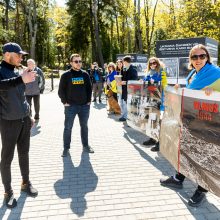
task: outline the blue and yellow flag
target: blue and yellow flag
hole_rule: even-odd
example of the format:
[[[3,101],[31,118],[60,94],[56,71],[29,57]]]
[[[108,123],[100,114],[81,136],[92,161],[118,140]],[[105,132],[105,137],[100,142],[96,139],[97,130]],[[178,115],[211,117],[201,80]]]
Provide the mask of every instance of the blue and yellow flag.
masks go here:
[[[107,77],[107,83],[111,90],[115,93],[117,93],[117,86],[115,78],[115,75],[117,75],[117,72],[115,71],[111,72]]]
[[[197,90],[201,90],[206,88],[210,88],[214,90],[215,91],[219,91],[220,93],[220,68],[212,64],[207,63],[193,78],[191,83],[189,85],[189,78],[190,80],[194,73],[195,75],[195,70],[192,70],[189,74],[186,80],[187,80],[187,85],[186,83],[187,88]]]

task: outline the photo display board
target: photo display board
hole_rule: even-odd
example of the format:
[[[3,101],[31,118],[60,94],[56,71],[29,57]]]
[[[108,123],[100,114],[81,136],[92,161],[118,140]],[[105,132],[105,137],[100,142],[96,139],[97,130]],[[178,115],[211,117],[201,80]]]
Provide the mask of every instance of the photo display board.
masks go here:
[[[129,53],[127,54],[117,54],[116,56],[116,60],[120,59],[122,60],[124,56],[131,56],[132,62],[132,64],[136,67],[138,74],[139,78],[142,78],[147,74],[144,72],[147,68],[147,64],[148,58],[146,54],[141,54]]]
[[[192,47],[198,44],[202,44],[206,46],[211,56],[211,60],[213,64],[217,65],[218,59],[218,43],[217,41],[210,38],[204,37],[200,38],[191,38],[185,39],[169,40],[165,40],[157,41],[156,44],[156,57],[158,57],[165,65],[167,70],[168,82],[170,84],[186,84],[185,78],[187,77],[189,72],[188,68],[189,58],[188,60],[189,53]]]

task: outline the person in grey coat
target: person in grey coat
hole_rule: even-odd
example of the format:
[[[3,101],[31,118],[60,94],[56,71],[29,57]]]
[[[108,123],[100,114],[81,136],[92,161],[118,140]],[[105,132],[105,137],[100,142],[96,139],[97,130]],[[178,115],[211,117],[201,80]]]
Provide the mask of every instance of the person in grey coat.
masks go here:
[[[45,79],[43,73],[41,69],[37,67],[35,61],[32,59],[28,59],[27,62],[27,67],[29,71],[35,71],[36,73],[36,79],[34,82],[28,83],[26,84],[26,88],[25,92],[27,101],[29,104],[31,109],[32,102],[32,98],[34,102],[35,115],[34,117],[35,121],[37,121],[39,120],[40,102],[40,94],[44,94],[43,93],[45,86]],[[31,115],[32,115],[32,111],[31,110]]]

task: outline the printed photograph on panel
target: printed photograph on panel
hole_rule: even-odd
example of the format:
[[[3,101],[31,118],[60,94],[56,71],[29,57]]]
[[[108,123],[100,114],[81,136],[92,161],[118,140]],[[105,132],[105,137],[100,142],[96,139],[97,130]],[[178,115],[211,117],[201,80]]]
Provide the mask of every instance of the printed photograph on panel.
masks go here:
[[[182,173],[198,184],[220,196],[220,141],[220,110],[219,112],[220,104],[220,94],[216,92],[216,96],[212,100],[212,94],[209,99],[204,99],[204,91],[194,91],[185,89],[184,94],[183,100],[182,125],[182,133],[180,141],[180,172]],[[203,94],[203,96],[197,96],[197,94]]]
[[[160,151],[163,155],[172,165],[177,171],[178,169],[178,163],[179,143],[180,131],[182,123],[180,115],[181,115],[181,105],[182,93],[182,89],[177,89],[179,90],[174,89],[174,87],[168,86],[165,91],[165,109],[163,117],[161,124],[160,137]]]
[[[181,79],[185,79],[188,75],[190,71],[188,68],[189,60],[189,58],[187,57],[183,57],[181,58],[180,56],[179,61],[179,76],[177,76]]]
[[[159,140],[160,116],[161,93],[160,85],[152,84],[154,85],[149,85],[142,82],[136,81],[132,81],[134,82],[129,82],[128,87],[128,98],[127,102],[128,110],[128,124],[132,127],[144,133],[148,136],[157,139],[155,140]]]
[[[164,63],[168,79],[169,78],[176,78],[178,73],[178,58],[177,58],[173,57],[175,58],[160,58],[160,60]]]

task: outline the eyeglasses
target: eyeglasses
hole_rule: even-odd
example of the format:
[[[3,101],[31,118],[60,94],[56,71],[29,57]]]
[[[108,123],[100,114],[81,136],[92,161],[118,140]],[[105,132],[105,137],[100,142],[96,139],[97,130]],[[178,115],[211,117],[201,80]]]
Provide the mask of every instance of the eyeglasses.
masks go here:
[[[73,60],[75,61],[71,61],[77,64],[80,63],[82,63],[82,60]]]
[[[151,66],[152,65],[157,65],[157,62],[153,62],[148,64]]]
[[[207,54],[201,54],[199,55],[192,55],[191,58],[193,60],[198,60],[199,59],[204,60],[207,56]]]

